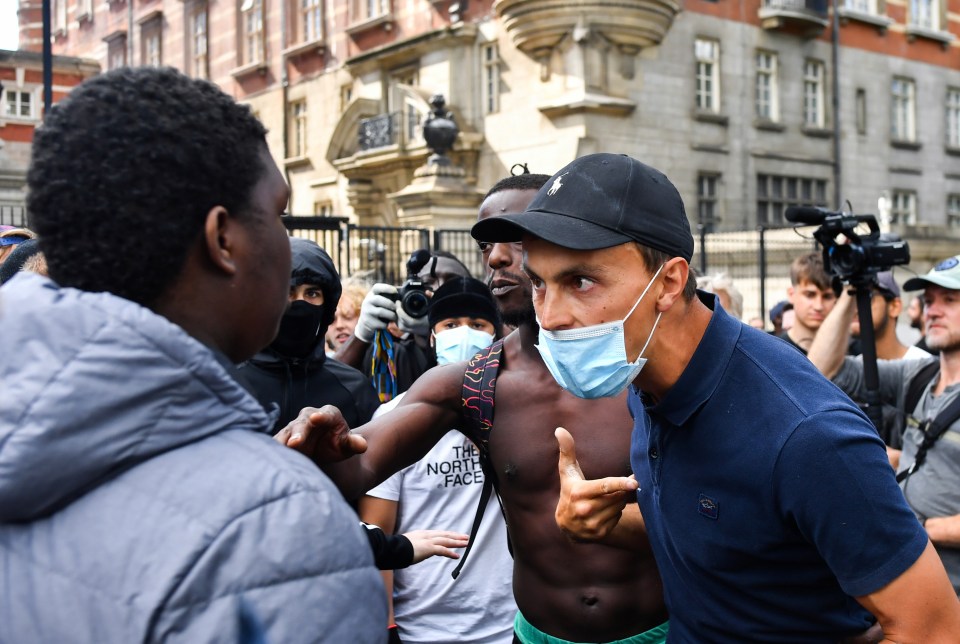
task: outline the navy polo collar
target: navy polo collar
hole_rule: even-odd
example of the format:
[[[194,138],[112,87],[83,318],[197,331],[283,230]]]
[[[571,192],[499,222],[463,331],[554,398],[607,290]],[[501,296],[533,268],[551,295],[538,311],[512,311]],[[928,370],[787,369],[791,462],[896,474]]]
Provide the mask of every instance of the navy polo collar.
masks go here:
[[[677,381],[657,404],[648,408],[649,413],[661,417],[674,426],[682,426],[707,402],[719,386],[742,331],[742,324],[730,315],[724,312],[713,294],[698,291],[697,295],[704,304],[713,311],[711,319],[705,332],[690,361]]]

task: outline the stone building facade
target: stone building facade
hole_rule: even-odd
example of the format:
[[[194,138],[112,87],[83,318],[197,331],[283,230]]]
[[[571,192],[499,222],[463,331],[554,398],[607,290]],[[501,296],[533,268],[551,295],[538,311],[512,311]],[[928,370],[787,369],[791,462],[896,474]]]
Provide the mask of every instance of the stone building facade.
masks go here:
[[[28,51],[10,51],[0,50],[0,224],[13,225],[22,225],[24,214],[26,171],[29,164],[31,145],[34,131],[41,121],[43,106],[42,78],[43,72],[41,54]],[[59,100],[84,79],[98,73],[99,67],[94,61],[62,56],[53,58],[52,95],[54,101]]]
[[[123,64],[165,64],[213,81],[253,108],[270,130],[269,145],[293,189],[292,213],[340,215],[367,225],[470,223],[468,214],[487,188],[521,162],[535,172],[551,173],[578,155],[598,151],[626,152],[663,170],[681,190],[691,222],[722,233],[782,223],[783,206],[805,202],[835,207],[848,200],[855,211],[879,213],[888,227],[913,239],[951,240],[960,222],[960,0],[839,0],[838,65],[833,64],[832,12],[825,0],[450,0],[54,0],[54,52],[94,58],[106,69]],[[447,193],[452,205],[410,212],[402,198],[429,154],[418,127],[436,93],[443,94],[461,130],[452,158],[463,171],[460,187]],[[21,0],[22,42],[36,49],[36,23],[23,17],[39,6],[38,0]]]

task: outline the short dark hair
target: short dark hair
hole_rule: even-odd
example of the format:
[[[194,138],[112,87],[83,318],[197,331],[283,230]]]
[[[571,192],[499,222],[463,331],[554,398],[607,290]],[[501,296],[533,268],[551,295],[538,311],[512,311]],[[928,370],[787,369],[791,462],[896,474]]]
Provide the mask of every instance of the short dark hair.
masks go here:
[[[551,178],[550,175],[528,173],[503,178],[494,184],[482,199],[486,200],[490,195],[506,190],[538,190]]]
[[[642,256],[645,266],[649,271],[654,272],[664,264],[675,256],[639,243],[635,242]],[[697,287],[695,271],[691,268],[688,273],[688,277],[683,289],[682,294],[683,299],[688,302],[693,300],[696,296]]]
[[[266,150],[265,129],[248,109],[207,81],[190,79],[172,68],[121,68],[85,81],[49,111],[33,142],[33,155],[27,178],[29,190],[27,204],[31,227],[39,234],[51,277],[59,284],[89,291],[106,291],[150,307],[171,287],[182,269],[190,247],[201,236],[206,214],[218,204],[237,217],[247,214],[253,188],[265,171],[260,154]]]

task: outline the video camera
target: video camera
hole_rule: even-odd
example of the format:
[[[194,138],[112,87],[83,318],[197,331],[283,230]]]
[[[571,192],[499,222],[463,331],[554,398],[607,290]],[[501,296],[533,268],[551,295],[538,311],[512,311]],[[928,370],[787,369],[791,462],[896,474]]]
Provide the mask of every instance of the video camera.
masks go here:
[[[909,243],[892,235],[881,235],[875,215],[857,215],[840,211],[835,212],[822,207],[793,206],[786,209],[785,216],[788,221],[804,225],[820,225],[813,235],[823,248],[824,269],[839,277],[844,282],[856,285],[872,281],[876,273],[887,270],[896,265],[904,265],[910,262]],[[868,224],[869,233],[864,236],[854,231],[862,223]],[[841,235],[845,243],[836,239]]]
[[[428,250],[422,249],[413,252],[406,263],[407,277],[400,289],[398,298],[405,313],[412,318],[421,318],[427,315],[430,304],[430,300],[426,293],[427,288],[419,276],[421,270],[431,260],[432,256]]]

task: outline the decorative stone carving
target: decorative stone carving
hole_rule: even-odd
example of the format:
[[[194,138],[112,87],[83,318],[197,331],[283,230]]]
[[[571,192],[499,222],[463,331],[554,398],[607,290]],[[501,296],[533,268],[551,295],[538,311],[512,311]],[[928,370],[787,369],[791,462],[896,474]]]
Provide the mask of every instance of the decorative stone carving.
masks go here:
[[[551,51],[569,34],[573,34],[575,41],[581,40],[584,33],[597,33],[616,46],[625,58],[631,58],[642,48],[660,43],[672,24],[673,19],[680,9],[679,3],[672,0],[582,0],[575,2],[568,0],[496,0],[494,8],[517,47],[542,65],[541,78],[548,79]],[[632,64],[625,63],[621,68],[621,73],[628,78],[634,74]]]

